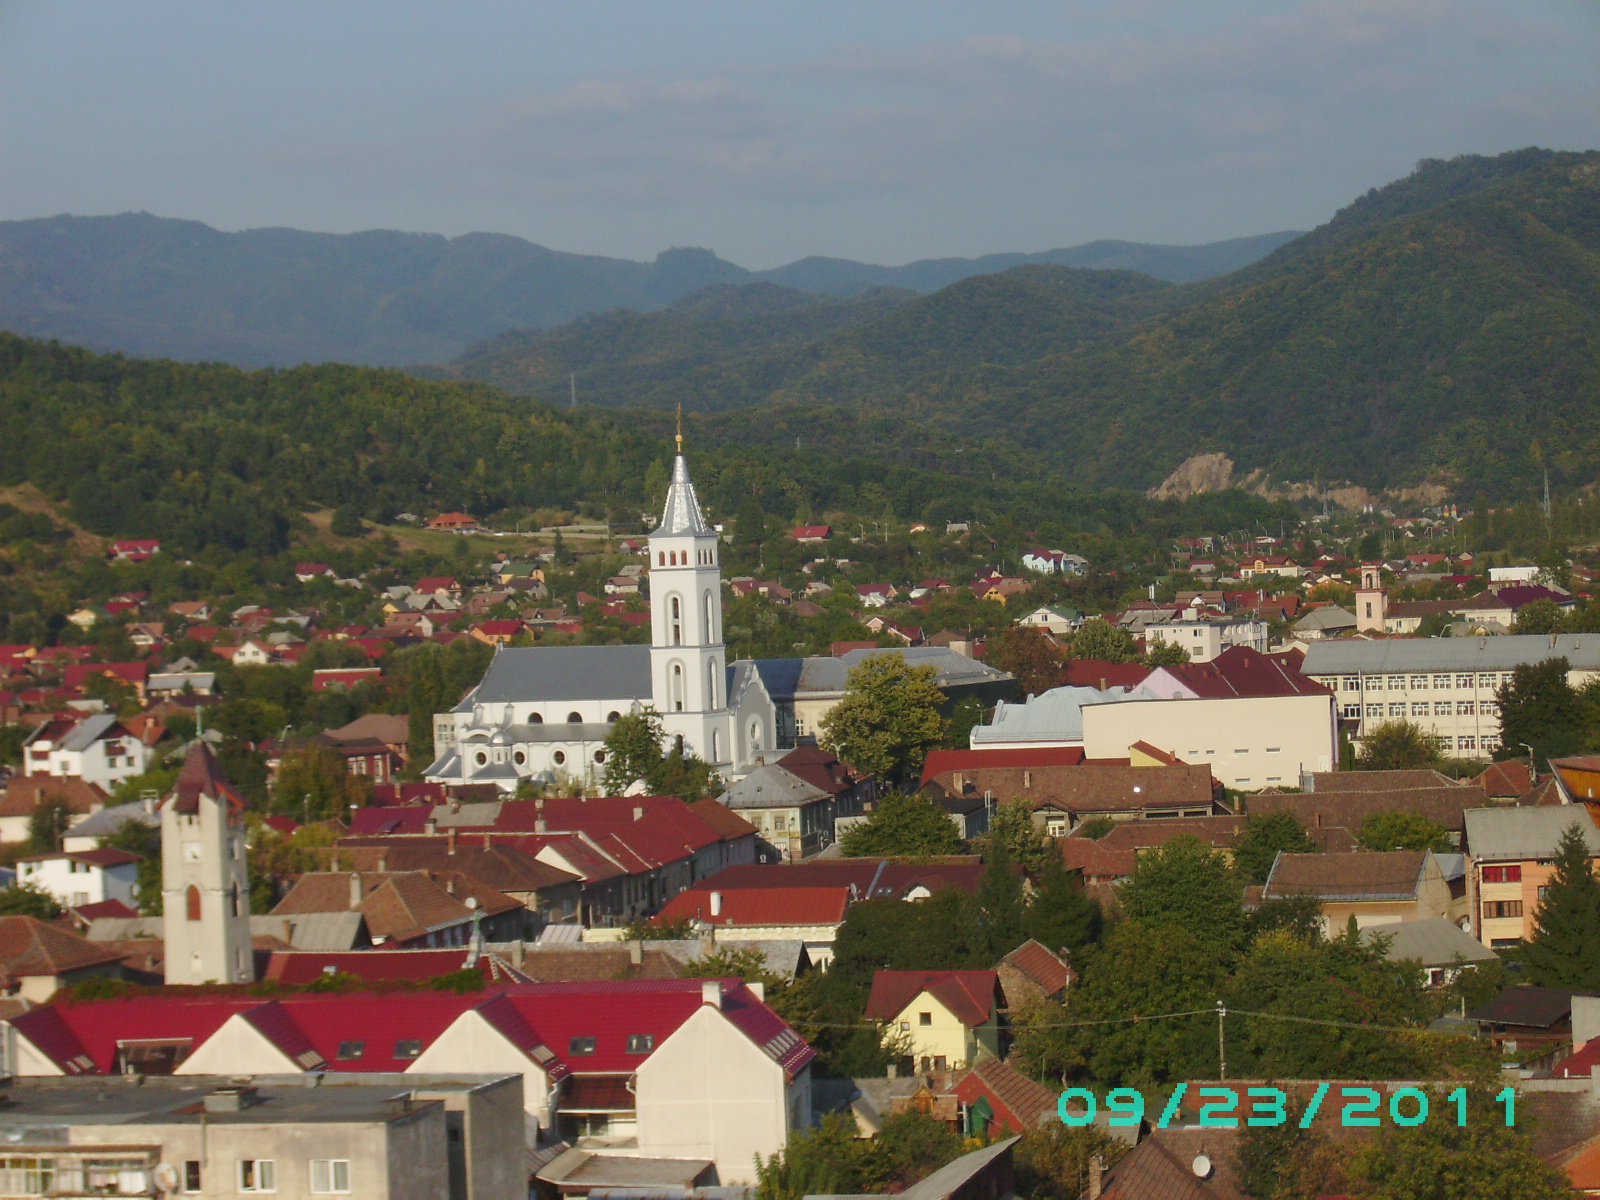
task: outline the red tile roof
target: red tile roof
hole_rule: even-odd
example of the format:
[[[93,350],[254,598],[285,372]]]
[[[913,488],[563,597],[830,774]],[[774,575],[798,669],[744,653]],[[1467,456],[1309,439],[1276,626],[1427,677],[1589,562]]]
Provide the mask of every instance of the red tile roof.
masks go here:
[[[933,996],[968,1028],[979,1026],[989,1020],[996,1006],[998,979],[996,971],[961,970],[936,972],[912,971],[876,971],[864,1015],[873,1020],[893,1020],[924,992]]]
[[[1025,1133],[1056,1113],[1057,1095],[1002,1061],[984,1054],[973,1067],[956,1084],[955,1093],[960,1100],[970,1105],[981,1097],[987,1098],[993,1111],[995,1124],[1016,1133]]]
[[[679,894],[665,905],[655,919],[656,924],[689,919],[702,920],[714,926],[795,926],[836,925],[842,922],[851,899],[849,887],[781,887],[721,891],[705,882]],[[714,913],[713,893],[721,896],[720,911]]]
[[[230,785],[210,747],[198,739],[188,752],[173,789],[165,803],[172,805],[176,812],[191,813],[198,811],[200,797],[204,795],[216,800],[226,799],[234,809],[243,810],[247,805],[245,798]]]
[[[8,991],[15,990],[24,976],[54,976],[86,968],[120,961],[121,955],[101,944],[89,941],[75,933],[29,916],[0,916],[0,981]]]
[[[60,859],[106,868],[114,867],[142,861],[142,855],[111,848],[98,848],[92,850],[51,853],[27,856],[16,861],[40,861]]]
[[[332,971],[355,976],[365,982],[427,981],[464,968],[471,953],[468,948],[374,949],[347,952],[273,951],[263,978],[289,985],[305,985]],[[514,970],[493,955],[481,954],[476,964],[488,980],[500,982],[529,982],[528,976]]]
[[[1104,660],[1074,659],[1068,661],[1063,667],[1063,685],[1100,688],[1118,687],[1137,688],[1151,672],[1151,668],[1140,664],[1120,664]]]
[[[13,1027],[70,1074],[116,1072],[118,1040],[190,1038],[197,1047],[239,1012],[295,1060],[314,1053],[333,1071],[405,1071],[414,1056],[395,1057],[399,1042],[416,1040],[424,1049],[465,1012],[475,1011],[558,1078],[573,1070],[585,1073],[630,1073],[645,1057],[627,1050],[629,1035],[651,1034],[657,1047],[702,1006],[702,979],[689,979],[591,983],[512,984],[475,994],[423,991],[407,993],[400,1004],[393,994],[292,994],[266,1004],[246,994],[162,994],[76,1004],[52,1004],[19,1016]],[[810,1047],[738,979],[722,980],[722,1014],[792,1076],[815,1056]],[[594,1053],[570,1055],[571,1038],[594,1037]],[[339,1059],[341,1043],[363,1043],[360,1057]]]
[[[1186,663],[1162,669],[1181,681],[1201,698],[1236,697],[1261,697],[1299,695],[1329,695],[1331,690],[1298,672],[1298,665],[1280,656],[1268,656],[1246,646],[1231,646],[1208,663]]]
[[[942,773],[958,770],[972,770],[993,767],[1028,769],[1046,766],[1075,766],[1081,764],[1085,757],[1083,749],[1077,746],[1021,749],[951,750],[932,750],[927,754],[922,780],[925,784]]]
[[[1046,996],[1053,996],[1067,987],[1074,974],[1065,961],[1035,940],[1030,939],[1006,955],[1002,961],[1014,967],[1037,985]]]

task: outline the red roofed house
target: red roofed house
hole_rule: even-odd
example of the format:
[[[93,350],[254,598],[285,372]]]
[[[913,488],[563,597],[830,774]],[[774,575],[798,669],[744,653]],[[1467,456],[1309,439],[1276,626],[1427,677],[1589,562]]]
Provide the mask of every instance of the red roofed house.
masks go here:
[[[80,663],[69,665],[64,669],[62,683],[64,688],[80,693],[92,679],[107,678],[126,684],[134,689],[136,696],[141,702],[145,699],[149,673],[149,665],[143,661],[110,663]]]
[[[884,1046],[898,1048],[913,1058],[918,1071],[961,1069],[977,1062],[980,1052],[999,1057],[999,1014],[1003,1003],[996,971],[959,970],[938,972],[906,971],[876,971],[865,1012],[867,1018],[885,1023]]]
[[[1015,1010],[1027,1001],[1037,999],[1053,999],[1060,996],[1075,978],[1076,974],[1064,959],[1033,939],[1029,939],[1004,957],[996,968],[1008,1009]]]
[[[136,539],[111,542],[109,551],[112,558],[120,561],[139,562],[146,561],[161,550],[161,544],[158,540]]]
[[[312,687],[314,691],[323,691],[332,688],[351,689],[363,683],[376,681],[382,677],[382,669],[378,667],[367,668],[343,668],[317,669],[312,672]]]
[[[515,619],[499,619],[480,622],[469,629],[470,636],[479,641],[489,645],[505,645],[524,632],[526,627],[522,621]],[[649,614],[642,614],[648,619]]]
[[[295,565],[295,575],[298,582],[308,583],[317,578],[332,578],[336,574],[328,564],[317,562],[302,562]]]
[[[92,942],[70,931],[29,916],[0,916],[0,986],[8,996],[20,996],[25,1002],[42,1003],[50,998],[60,987],[96,976],[122,977],[122,954],[104,944]]]
[[[832,945],[853,897],[850,885],[780,886],[723,890],[710,885],[714,880],[683,891],[663,907],[652,923],[665,924],[688,920],[714,928],[719,941],[802,940],[806,945],[811,962],[824,968],[832,959]]]
[[[831,526],[825,525],[803,525],[795,527],[790,534],[791,539],[801,544],[817,544],[827,541],[832,535]]]
[[[1058,1096],[997,1058],[981,1055],[972,1069],[957,1082],[954,1093],[968,1111],[968,1136],[995,1138],[1000,1131],[1020,1134],[1058,1117],[1057,1110]]]
[[[526,1114],[538,1121],[538,1137],[634,1139],[639,1157],[711,1159],[723,1184],[752,1181],[754,1162],[783,1150],[790,1132],[811,1127],[810,1064],[816,1053],[738,978],[492,985],[478,992],[418,991],[404,995],[293,993],[272,1000],[231,992],[156,995],[36,1008],[9,1021],[15,1042],[14,1073],[20,1076],[108,1075],[149,1071],[182,1075],[332,1072],[522,1073]]]
[[[419,595],[432,595],[458,597],[462,594],[462,587],[458,580],[453,577],[425,577],[419,580],[414,590]]]
[[[441,515],[429,521],[428,525],[429,529],[457,532],[474,532],[479,528],[476,519],[467,514],[460,512],[449,512]]]

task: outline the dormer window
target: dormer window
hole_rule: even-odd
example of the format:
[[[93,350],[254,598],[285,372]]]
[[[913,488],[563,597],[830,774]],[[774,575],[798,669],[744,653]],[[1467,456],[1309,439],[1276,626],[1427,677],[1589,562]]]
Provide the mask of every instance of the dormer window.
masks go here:
[[[583,1056],[595,1054],[597,1038],[593,1036],[586,1037],[573,1037],[569,1039],[569,1054]]]
[[[395,1043],[394,1058],[399,1059],[414,1059],[420,1056],[422,1045],[421,1039],[401,1039]]]
[[[630,1034],[627,1038],[626,1048],[628,1054],[647,1054],[653,1051],[654,1045],[654,1037],[650,1034]]]

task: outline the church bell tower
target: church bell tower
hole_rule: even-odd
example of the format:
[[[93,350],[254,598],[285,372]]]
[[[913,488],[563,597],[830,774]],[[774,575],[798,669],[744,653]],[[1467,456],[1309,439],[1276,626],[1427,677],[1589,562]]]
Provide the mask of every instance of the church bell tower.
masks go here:
[[[254,980],[243,797],[228,784],[210,748],[198,740],[188,753],[173,790],[160,806],[165,983],[193,985],[214,982],[249,982]]]
[[[652,697],[670,743],[681,738],[685,754],[694,754],[714,766],[725,767],[732,761],[731,716],[727,707],[726,651],[722,641],[722,601],[718,535],[706,523],[684,460],[680,406],[677,451],[662,518],[649,538],[650,590],[652,622]]]

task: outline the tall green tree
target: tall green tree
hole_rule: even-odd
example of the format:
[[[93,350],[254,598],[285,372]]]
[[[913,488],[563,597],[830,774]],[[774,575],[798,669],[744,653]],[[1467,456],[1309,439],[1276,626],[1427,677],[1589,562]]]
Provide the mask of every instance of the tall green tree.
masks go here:
[[[1428,768],[1441,762],[1439,739],[1421,726],[1404,719],[1383,722],[1363,735],[1361,750],[1356,761],[1357,770],[1395,770]]]
[[[994,964],[1025,940],[1024,925],[1025,910],[1022,873],[1011,857],[1008,845],[1004,839],[994,839],[987,849],[983,874],[967,908],[965,923],[967,944],[982,963]]]
[[[1281,811],[1249,816],[1245,830],[1233,848],[1234,865],[1250,883],[1259,885],[1265,882],[1278,852],[1313,853],[1319,849],[1309,837],[1298,819],[1292,812]]]
[[[1101,906],[1085,893],[1079,883],[1066,871],[1059,854],[1052,851],[1045,858],[1036,878],[1036,883],[1024,916],[1024,933],[1052,951],[1072,954],[1099,940],[1103,919]]]
[[[992,845],[1002,841],[1011,861],[1021,863],[1030,875],[1036,875],[1050,857],[1060,857],[1041,827],[1034,822],[1032,806],[1026,800],[1018,799],[1000,803],[994,811],[989,829],[980,842],[980,851],[987,856]]]
[[[1553,599],[1540,599],[1527,603],[1518,609],[1513,620],[1512,633],[1520,635],[1535,635],[1555,633],[1562,628],[1564,613],[1560,606]]]
[[[822,720],[823,747],[891,784],[909,783],[920,773],[927,751],[940,745],[944,735],[944,697],[935,683],[936,671],[932,666],[911,666],[902,655],[890,653],[870,656],[850,671],[845,695]]]
[[[605,740],[606,761],[602,781],[606,793],[620,796],[641,779],[654,790],[652,782],[661,770],[664,755],[662,749],[663,733],[659,715],[649,710],[619,717],[613,724]]]
[[[1431,849],[1438,853],[1448,853],[1451,849],[1448,832],[1442,825],[1421,814],[1404,811],[1369,813],[1363,820],[1357,840],[1364,848],[1378,851]]]
[[[30,815],[28,823],[28,847],[35,853],[54,853],[61,850],[64,834],[72,823],[73,815],[67,803],[58,796],[51,796],[47,794]]]
[[[1070,656],[1043,631],[1033,627],[1014,625],[1007,628],[991,641],[989,658],[998,668],[1012,674],[1025,694],[1038,694],[1058,686],[1065,680],[1065,665]]]
[[[910,795],[892,792],[879,799],[873,812],[863,821],[848,828],[840,839],[840,852],[847,857],[885,856],[908,857],[926,857],[962,853],[964,843],[949,814],[933,800],[919,793]]]
[[[1134,640],[1126,631],[1101,618],[1091,618],[1082,624],[1072,638],[1070,650],[1073,658],[1103,660],[1118,663],[1133,662],[1137,656]]]
[[[1129,920],[1161,925],[1176,925],[1199,937],[1230,947],[1241,942],[1247,924],[1243,906],[1244,884],[1224,855],[1192,835],[1183,834],[1137,857],[1132,876],[1119,890],[1123,909]]]
[[[24,882],[0,889],[0,916],[31,916],[44,921],[52,921],[62,914],[63,908],[53,895],[34,883]]]
[[[1510,683],[1503,686],[1496,695],[1500,710],[1503,753],[1508,756],[1521,753],[1520,746],[1526,744],[1532,746],[1536,760],[1573,754],[1586,748],[1593,736],[1586,720],[1588,705],[1583,704],[1568,680],[1570,665],[1565,656],[1515,668]]]
[[[1600,990],[1600,884],[1594,876],[1588,844],[1576,821],[1562,836],[1555,860],[1555,869],[1534,919],[1533,935],[1521,949],[1521,957],[1531,981],[1542,986],[1582,990]]]
[[[301,748],[284,753],[271,796],[273,811],[291,816],[297,821],[310,822],[333,819],[348,821],[351,807],[362,807],[371,802],[372,784],[369,777],[349,774],[342,759],[325,746],[310,742]]]

